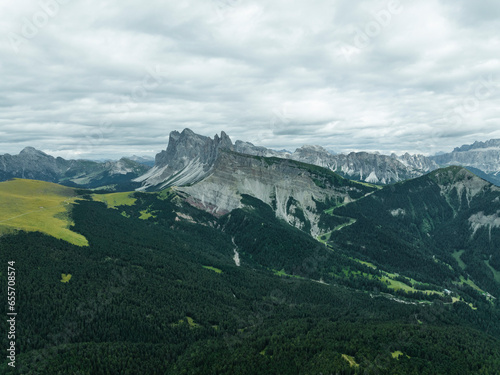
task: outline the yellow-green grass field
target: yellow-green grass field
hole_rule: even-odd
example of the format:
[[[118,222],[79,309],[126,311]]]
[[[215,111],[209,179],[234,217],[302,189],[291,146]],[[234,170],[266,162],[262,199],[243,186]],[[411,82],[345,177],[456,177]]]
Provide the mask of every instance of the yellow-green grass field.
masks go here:
[[[396,351],[391,353],[392,357],[392,358],[400,360],[399,359],[400,357],[405,355],[407,358],[411,358],[409,356],[404,354],[404,353],[400,351]]]
[[[383,186],[373,184],[360,181],[351,180],[353,181],[351,182],[357,183],[361,185],[368,186],[366,187],[377,188],[375,189],[379,190],[383,188]]]
[[[428,295],[435,294],[443,296],[445,294],[441,291],[431,290],[432,289],[427,290],[423,290],[414,288],[413,285],[426,285],[410,278],[407,278],[410,285],[407,284],[395,279],[398,275],[382,271],[383,275],[380,280],[387,284],[388,288],[395,290],[395,291],[402,290],[406,292],[418,292],[423,293]]]
[[[23,179],[14,179],[0,183],[0,234],[13,232],[20,230],[32,232],[38,231],[79,246],[89,246],[86,237],[72,231],[68,228],[73,224],[68,212],[71,206],[78,197],[74,189],[56,184],[47,182]]]
[[[484,262],[486,266],[490,269],[493,274],[495,281],[499,282],[500,284],[500,272],[496,271],[490,264],[488,260],[485,260]]]
[[[61,274],[61,282],[66,283],[67,283],[71,280],[72,276],[71,274]]]
[[[359,367],[359,364],[355,361],[354,357],[344,354],[342,354],[342,358],[349,363],[350,367]]]
[[[156,217],[153,213],[148,210],[150,209],[148,209],[140,211],[140,214],[139,219],[146,220],[150,218],[151,217],[156,218]]]
[[[132,198],[133,192],[120,192],[118,193],[100,194],[96,194],[92,195],[93,200],[96,201],[102,202],[106,204],[108,208],[112,208],[115,209],[120,206],[131,206],[135,204],[136,198]]]
[[[190,329],[192,329],[196,328],[200,326],[199,324],[195,323],[194,319],[188,316],[187,315],[186,320],[182,319],[180,320],[176,323],[172,323],[171,326],[174,327],[178,327],[186,323],[187,323]]]
[[[454,282],[454,284],[463,285],[467,284],[476,290],[481,293],[484,293],[484,291],[475,284],[475,282],[468,278],[467,281],[461,274],[460,278],[460,282]]]
[[[461,258],[461,255],[466,251],[464,250],[459,250],[461,251],[457,251],[453,253],[452,254],[452,255],[456,260],[462,270],[465,270],[466,266],[466,265]]]
[[[217,268],[210,266],[203,266],[203,268],[213,271],[219,274],[222,274],[223,272],[223,271]]]

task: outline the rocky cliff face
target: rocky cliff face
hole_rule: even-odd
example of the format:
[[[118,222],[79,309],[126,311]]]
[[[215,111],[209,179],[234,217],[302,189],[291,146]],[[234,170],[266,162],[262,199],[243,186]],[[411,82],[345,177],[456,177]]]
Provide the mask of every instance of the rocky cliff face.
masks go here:
[[[276,216],[301,229],[307,229],[314,236],[322,234],[318,225],[321,212],[317,207],[318,202],[334,202],[340,204],[349,202],[374,190],[362,185],[342,178],[327,170],[290,160],[275,158],[265,158],[224,151],[220,153],[210,176],[192,186],[178,187],[177,191],[186,194],[187,200],[192,204],[216,215],[222,215],[242,206],[241,199],[244,194],[257,198],[274,208]]]
[[[58,157],[57,159],[31,147],[26,147],[17,155],[4,154],[0,156],[0,180],[4,181],[8,179],[17,177],[18,178],[35,179],[50,182],[58,182],[60,175],[66,164],[64,159]]]
[[[330,167],[336,158],[334,157],[337,155],[330,154],[327,150],[320,146],[309,145],[305,145],[295,150],[295,152],[289,155],[288,158],[299,161],[311,164],[320,166],[325,168],[332,169]]]
[[[401,161],[398,157],[362,152],[354,152],[347,154],[328,155],[316,152],[312,157],[306,158],[302,156],[296,158],[295,154],[291,157],[297,160],[305,160],[329,169],[347,178],[377,184],[389,184],[412,178],[421,176],[429,171],[429,169],[421,169],[419,165],[414,163],[414,160],[418,160],[418,156],[410,157],[406,160]]]
[[[439,168],[438,164],[430,158],[423,155],[410,155],[409,153],[405,153],[404,155],[398,156],[394,154],[391,155],[392,158],[397,160],[401,162],[405,166],[418,172],[428,173]]]
[[[332,154],[322,147],[313,145],[306,145],[299,148],[293,153],[270,150],[263,147],[259,147],[249,143],[238,141],[235,144],[235,150],[242,153],[261,156],[273,156],[295,160],[323,167],[331,170],[347,178],[377,184],[389,184],[412,178],[419,177],[440,167],[434,161],[422,155],[411,155],[407,153],[401,156],[398,156],[394,154],[390,156],[372,153],[362,152],[354,152],[347,154]]]
[[[202,180],[210,174],[220,149],[232,150],[244,154],[262,157],[275,157],[294,160],[323,167],[335,172],[346,178],[376,184],[389,184],[421,176],[439,167],[435,162],[421,155],[414,155],[390,156],[361,152],[347,154],[332,154],[321,146],[309,145],[302,146],[292,153],[287,151],[276,151],[247,142],[237,141],[233,145],[229,137],[223,131],[220,137],[216,134],[214,139],[196,134],[188,129],[180,133],[176,131],[171,133],[167,149],[157,154],[154,167],[144,175],[133,181],[143,184],[139,190],[159,190],[171,186],[180,186],[192,184]]]
[[[457,165],[477,168],[486,173],[496,173],[500,172],[500,139],[494,139],[486,142],[476,142],[471,145],[465,145],[455,148],[453,152],[432,157],[433,160],[440,165],[444,166],[451,165]]]
[[[129,184],[130,180],[146,172],[149,168],[130,160],[124,158],[118,161],[106,162],[102,163],[98,162],[83,160],[66,160],[59,157],[55,158],[41,151],[30,147],[26,147],[17,155],[4,154],[0,156],[0,181],[4,181],[12,178],[20,178],[40,180],[49,182],[60,183],[72,186],[76,186],[92,188],[108,185],[115,185],[121,183],[125,183]]]
[[[167,149],[156,155],[154,167],[147,173],[133,181],[142,183],[142,187],[137,190],[162,189],[174,185],[181,186],[196,183],[209,175],[221,149],[233,150],[233,145],[226,133],[222,132],[220,137],[216,134],[214,139],[196,134],[189,129],[185,129],[180,133],[176,131],[171,132]]]

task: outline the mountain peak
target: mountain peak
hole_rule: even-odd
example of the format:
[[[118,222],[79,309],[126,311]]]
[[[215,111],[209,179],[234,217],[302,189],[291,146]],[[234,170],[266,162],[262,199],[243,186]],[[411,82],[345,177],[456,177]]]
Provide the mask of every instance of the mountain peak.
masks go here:
[[[321,146],[317,145],[303,145],[303,146],[299,148],[294,152],[305,152],[303,151],[310,152],[323,153],[330,154],[326,149]]]
[[[468,145],[462,145],[461,147],[457,147],[452,151],[455,152],[464,152],[473,150],[477,150],[491,148],[500,148],[500,139],[491,139],[489,140],[484,142],[480,141],[476,141],[472,144]]]
[[[470,202],[476,197],[492,191],[500,191],[500,190],[489,182],[479,177],[465,168],[457,166],[449,166],[451,167],[444,168],[434,171],[426,176],[440,188],[442,194],[449,198],[449,202],[454,201],[455,209],[460,209],[460,207],[470,207]]]
[[[441,168],[434,171],[429,174],[430,177],[434,179],[440,184],[452,184],[466,180],[478,180],[488,183],[464,167],[458,166],[448,166],[450,167]]]
[[[166,150],[162,151],[156,155],[154,169],[134,181],[139,182],[143,182],[143,190],[153,186],[159,185],[160,189],[173,185],[182,185],[194,183],[207,176],[212,168],[221,149],[233,150],[234,148],[231,140],[225,132],[221,132],[220,136],[216,134],[213,139],[209,137],[197,134],[186,127],[181,133],[174,131],[170,132],[169,142]]]
[[[26,147],[21,151],[19,155],[33,155],[44,156],[48,156],[47,154],[41,151],[34,148],[35,147],[28,147],[30,146]]]

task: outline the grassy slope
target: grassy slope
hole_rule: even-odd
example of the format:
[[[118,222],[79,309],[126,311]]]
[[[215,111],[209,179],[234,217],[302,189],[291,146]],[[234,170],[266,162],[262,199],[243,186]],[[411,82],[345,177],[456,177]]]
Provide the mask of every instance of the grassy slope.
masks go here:
[[[108,208],[115,208],[119,206],[128,205],[135,205],[136,199],[130,196],[134,193],[132,192],[119,192],[121,193],[99,194],[94,194],[92,200],[102,202],[106,204]]]
[[[80,234],[74,232],[69,229],[73,222],[69,214],[71,205],[79,198],[75,189],[57,184],[40,181],[24,179],[15,179],[0,183],[0,234],[21,230],[32,232],[38,231],[79,246],[89,246],[86,238]],[[108,208],[115,209],[122,206],[131,206],[135,204],[137,199],[133,197],[134,192],[120,192],[105,194],[92,194],[92,200],[105,203]],[[144,220],[155,216],[146,209],[142,211],[140,218]],[[168,197],[170,190],[160,194],[161,197]]]
[[[68,228],[73,224],[67,210],[77,198],[74,189],[51,183],[31,180],[15,179],[0,183],[0,232],[3,233],[17,230],[32,231],[37,231],[48,234],[56,238],[65,240],[75,245],[84,246],[88,245],[86,238],[80,234],[73,232]]]

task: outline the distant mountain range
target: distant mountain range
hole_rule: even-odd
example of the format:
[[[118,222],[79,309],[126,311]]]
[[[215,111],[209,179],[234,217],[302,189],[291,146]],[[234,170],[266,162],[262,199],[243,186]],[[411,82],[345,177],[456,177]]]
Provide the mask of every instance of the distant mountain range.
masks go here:
[[[24,148],[19,155],[0,155],[0,182],[12,178],[29,178],[88,188],[104,188],[120,191],[135,189],[151,191],[173,186],[191,185],[204,179],[212,173],[221,150],[227,150],[246,155],[289,159],[326,168],[348,179],[379,185],[390,184],[422,176],[441,167],[455,165],[463,166],[484,179],[496,185],[500,185],[500,140],[491,140],[457,147],[452,152],[429,157],[422,155],[383,155],[378,153],[354,152],[347,154],[335,154],[318,145],[305,145],[291,152],[285,150],[277,151],[238,140],[234,144],[225,132],[212,138],[196,134],[188,128],[180,132],[171,132],[167,149],[157,154],[155,159],[144,157],[133,156],[114,161],[101,162],[82,160],[66,160],[60,157],[55,158],[31,147]]]
[[[452,153],[431,157],[420,155],[411,155],[407,153],[403,155],[382,155],[377,153],[353,152],[346,154],[333,154],[320,146],[306,145],[292,152],[284,151],[277,151],[239,140],[233,143],[226,133],[222,132],[220,138],[217,134],[214,139],[196,134],[188,128],[180,133],[175,131],[171,133],[167,149],[157,155],[155,165],[148,173],[133,180],[143,185],[138,190],[160,190],[170,186],[180,186],[193,184],[202,180],[212,173],[218,156],[223,149],[247,155],[266,157],[273,157],[293,160],[326,168],[348,179],[379,185],[390,184],[422,176],[443,166],[457,165],[466,167],[483,178],[495,184],[500,184],[500,140],[493,140],[456,149]]]
[[[455,148],[453,152],[432,157],[430,158],[441,166],[457,165],[464,166],[488,181],[497,185],[500,185],[500,139],[493,139],[485,142],[475,142],[471,145],[465,145]]]
[[[152,157],[146,156],[142,156],[132,155],[134,156],[126,157],[125,156],[126,159],[134,161],[140,164],[141,164],[145,165],[149,167],[153,167],[155,163],[155,159]]]
[[[0,155],[0,181],[16,178],[32,179],[58,183],[68,186],[89,188],[128,189],[136,188],[131,180],[147,172],[149,167],[132,160],[124,158],[117,161],[100,162],[85,160],[66,160],[60,157],[55,158],[41,151],[28,146],[17,155]]]

